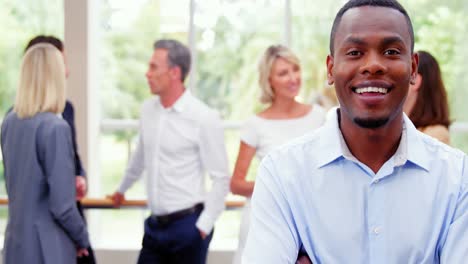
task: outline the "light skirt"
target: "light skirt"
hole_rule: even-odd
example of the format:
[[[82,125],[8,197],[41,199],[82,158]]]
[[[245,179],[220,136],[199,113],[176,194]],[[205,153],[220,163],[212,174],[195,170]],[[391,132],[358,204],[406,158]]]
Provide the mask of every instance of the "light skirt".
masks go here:
[[[239,233],[239,239],[237,251],[235,252],[233,260],[233,264],[241,264],[242,254],[243,253],[246,242],[247,237],[250,224],[250,220],[251,202],[250,198],[248,198],[245,203],[242,213],[240,228]]]

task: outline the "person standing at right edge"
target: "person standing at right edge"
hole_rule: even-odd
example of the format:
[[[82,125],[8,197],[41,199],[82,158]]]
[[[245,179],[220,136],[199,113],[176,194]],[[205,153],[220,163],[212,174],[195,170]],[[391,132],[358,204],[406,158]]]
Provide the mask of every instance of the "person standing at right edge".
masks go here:
[[[437,139],[446,144],[450,145],[450,140],[449,127],[451,123],[450,119],[448,99],[444,84],[442,78],[441,70],[437,61],[429,52],[423,51],[418,52],[419,57],[418,74],[416,78],[415,83],[410,85],[409,91],[403,109],[418,130]]]
[[[155,42],[154,49],[146,76],[152,94],[157,95],[145,101],[141,111],[139,138],[136,148],[129,163],[123,180],[118,190],[112,196],[115,206],[120,205],[124,199],[124,192],[146,171],[146,183],[149,207],[152,214],[145,220],[143,241],[138,261],[139,264],[150,263],[185,263],[202,264],[206,262],[208,247],[213,235],[214,222],[223,211],[230,180],[221,119],[218,114],[192,95],[184,86],[184,81],[190,69],[191,56],[188,47],[175,40],[160,40]],[[204,176],[205,171],[211,176],[212,189],[206,194]]]
[[[330,53],[326,59],[328,80],[335,88],[341,106],[331,119],[313,133],[270,152],[261,162],[252,199],[251,223],[242,264],[275,264],[294,263],[302,246],[313,263],[406,264],[463,264],[468,262],[468,159],[464,153],[418,131],[402,110],[410,84],[416,81],[419,56],[414,51],[414,35],[411,21],[406,11],[396,0],[350,0],[342,7],[335,18],[330,37]]]

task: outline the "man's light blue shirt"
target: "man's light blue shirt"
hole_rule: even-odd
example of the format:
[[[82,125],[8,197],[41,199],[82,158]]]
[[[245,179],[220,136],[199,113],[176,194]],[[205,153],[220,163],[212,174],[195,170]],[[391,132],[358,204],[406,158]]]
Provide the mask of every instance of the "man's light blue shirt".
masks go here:
[[[295,263],[300,248],[304,247],[314,264],[329,263],[438,263],[459,264],[468,263],[468,171],[466,155],[419,132],[405,115],[403,132],[397,152],[375,173],[367,166],[356,159],[348,149],[339,128],[336,114],[322,128],[293,142],[271,152],[261,163],[252,200],[251,224],[242,263]]]

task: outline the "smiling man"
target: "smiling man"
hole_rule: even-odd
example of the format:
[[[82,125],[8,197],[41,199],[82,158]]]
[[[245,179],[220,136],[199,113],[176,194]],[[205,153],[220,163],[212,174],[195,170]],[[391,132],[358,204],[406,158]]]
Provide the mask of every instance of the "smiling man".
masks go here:
[[[327,58],[328,79],[330,84],[334,84],[341,106],[334,118],[319,130],[270,153],[261,163],[252,200],[251,226],[242,263],[294,263],[301,248],[306,251],[313,263],[466,263],[468,255],[468,163],[465,154],[420,133],[403,113],[402,108],[410,84],[417,75],[418,56],[413,51],[414,39],[411,21],[406,11],[398,2],[386,0],[359,0],[346,2],[335,18],[330,39],[330,54]]]

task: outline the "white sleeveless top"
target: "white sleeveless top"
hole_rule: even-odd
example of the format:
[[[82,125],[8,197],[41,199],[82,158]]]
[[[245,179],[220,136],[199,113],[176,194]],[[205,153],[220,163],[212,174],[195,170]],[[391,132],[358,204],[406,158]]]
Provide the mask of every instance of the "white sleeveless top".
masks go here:
[[[326,117],[326,113],[325,109],[318,105],[314,104],[309,112],[302,117],[290,119],[266,119],[255,115],[248,119],[245,123],[241,132],[241,141],[250,146],[256,148],[256,157],[260,160],[272,149],[281,145],[288,141],[306,134],[313,131],[324,124]],[[233,264],[240,264],[250,224],[250,198],[247,198],[243,211],[239,234],[239,241],[238,248],[234,255]]]
[[[290,140],[301,136],[318,128],[325,122],[326,112],[320,105],[314,105],[308,113],[300,118],[286,119],[266,119],[255,115],[249,118],[245,123],[241,132],[241,141],[250,146],[256,148],[256,157],[260,160],[272,149],[285,143]]]

